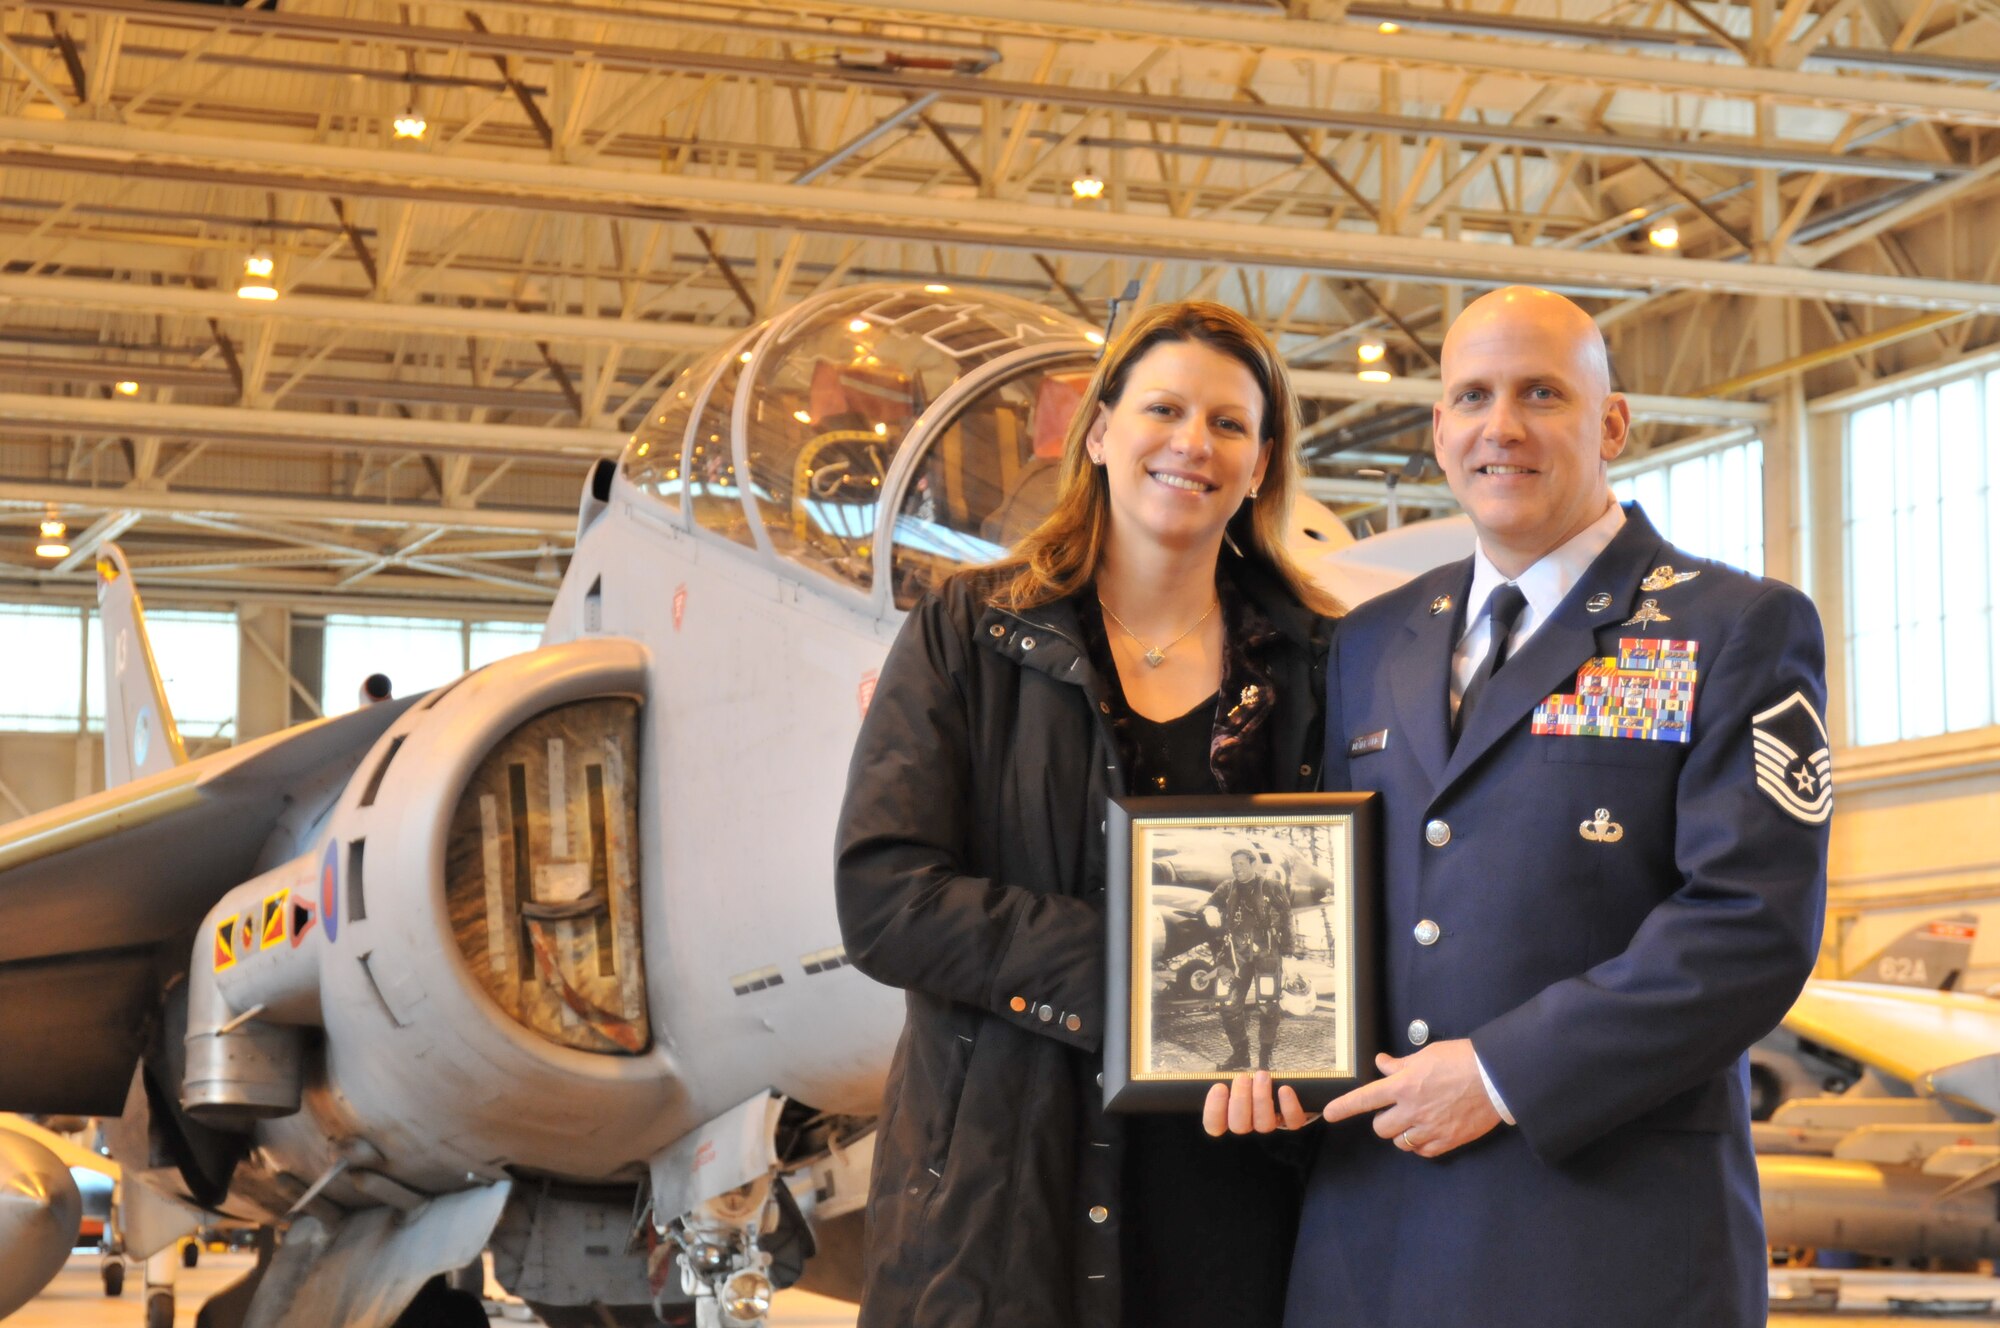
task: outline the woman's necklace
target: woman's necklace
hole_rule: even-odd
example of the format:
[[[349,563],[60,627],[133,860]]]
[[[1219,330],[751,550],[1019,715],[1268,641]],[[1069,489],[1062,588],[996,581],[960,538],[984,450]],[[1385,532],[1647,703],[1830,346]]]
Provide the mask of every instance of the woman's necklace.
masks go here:
[[[1211,604],[1210,608],[1186,630],[1163,646],[1150,645],[1136,634],[1099,596],[1100,607],[1130,638],[1144,649],[1143,657],[1148,666],[1157,667],[1164,662],[1168,651],[1177,645],[1205,622],[1219,606],[1219,598]]]

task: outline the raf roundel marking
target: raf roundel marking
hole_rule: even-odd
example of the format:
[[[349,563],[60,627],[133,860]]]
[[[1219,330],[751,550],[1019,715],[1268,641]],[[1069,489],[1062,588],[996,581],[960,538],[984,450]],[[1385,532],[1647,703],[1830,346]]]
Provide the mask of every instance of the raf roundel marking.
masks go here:
[[[329,944],[337,941],[339,925],[338,908],[338,842],[330,840],[321,864],[320,877],[320,918]]]

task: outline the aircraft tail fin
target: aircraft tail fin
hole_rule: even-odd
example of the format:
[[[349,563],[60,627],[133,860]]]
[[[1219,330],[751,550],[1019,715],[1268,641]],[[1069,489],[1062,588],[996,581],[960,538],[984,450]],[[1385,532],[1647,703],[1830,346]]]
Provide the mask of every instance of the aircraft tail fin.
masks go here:
[[[189,759],[164,692],[162,680],[146,634],[143,609],[124,553],[113,543],[101,545],[97,555],[99,613],[102,625],[105,690],[105,723],[104,744],[107,788],[175,767]]]
[[[1853,980],[1936,990],[1953,990],[1967,966],[1977,933],[1977,915],[1969,912],[1931,919],[1912,926],[1874,956],[1844,975]]]

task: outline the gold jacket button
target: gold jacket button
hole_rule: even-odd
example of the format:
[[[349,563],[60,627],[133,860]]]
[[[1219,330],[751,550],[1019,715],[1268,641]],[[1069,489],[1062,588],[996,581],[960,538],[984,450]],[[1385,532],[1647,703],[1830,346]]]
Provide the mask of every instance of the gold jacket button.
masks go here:
[[[1413,934],[1416,941],[1420,946],[1431,946],[1440,938],[1441,930],[1439,926],[1434,920],[1425,919],[1418,922],[1413,929]]]
[[[1090,1208],[1088,1212],[1089,1219],[1094,1223],[1101,1224],[1108,1220],[1109,1212],[1105,1206],[1099,1205]]]
[[[997,639],[1003,637],[1006,633],[1006,628],[1001,624],[995,623],[988,629],[991,636]]]
[[[1067,1029],[1072,1032],[1080,1031],[1081,1025],[1080,1017],[1074,1014],[1070,1014],[1064,1019],[1064,1024]]]
[[[1433,819],[1425,826],[1425,838],[1427,843],[1434,847],[1441,847],[1449,843],[1452,833],[1449,824],[1440,819]]]
[[[1010,1000],[1009,1005],[1010,1009],[1016,1013],[1024,1012],[1028,1007],[1028,1003],[1024,997],[1017,995]]]
[[[1410,1043],[1414,1046],[1423,1046],[1430,1038],[1430,1028],[1426,1021],[1419,1019],[1412,1019],[1407,1028],[1407,1036]]]

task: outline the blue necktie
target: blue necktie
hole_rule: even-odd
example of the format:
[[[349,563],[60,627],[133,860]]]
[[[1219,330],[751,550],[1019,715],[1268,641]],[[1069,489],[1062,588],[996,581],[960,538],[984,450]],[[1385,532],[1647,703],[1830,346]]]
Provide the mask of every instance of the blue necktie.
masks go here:
[[[1490,594],[1485,610],[1490,620],[1488,651],[1463,693],[1452,729],[1454,743],[1467,727],[1470,715],[1492,677],[1506,661],[1508,641],[1527,602],[1523,593],[1514,583],[1503,583]]]

